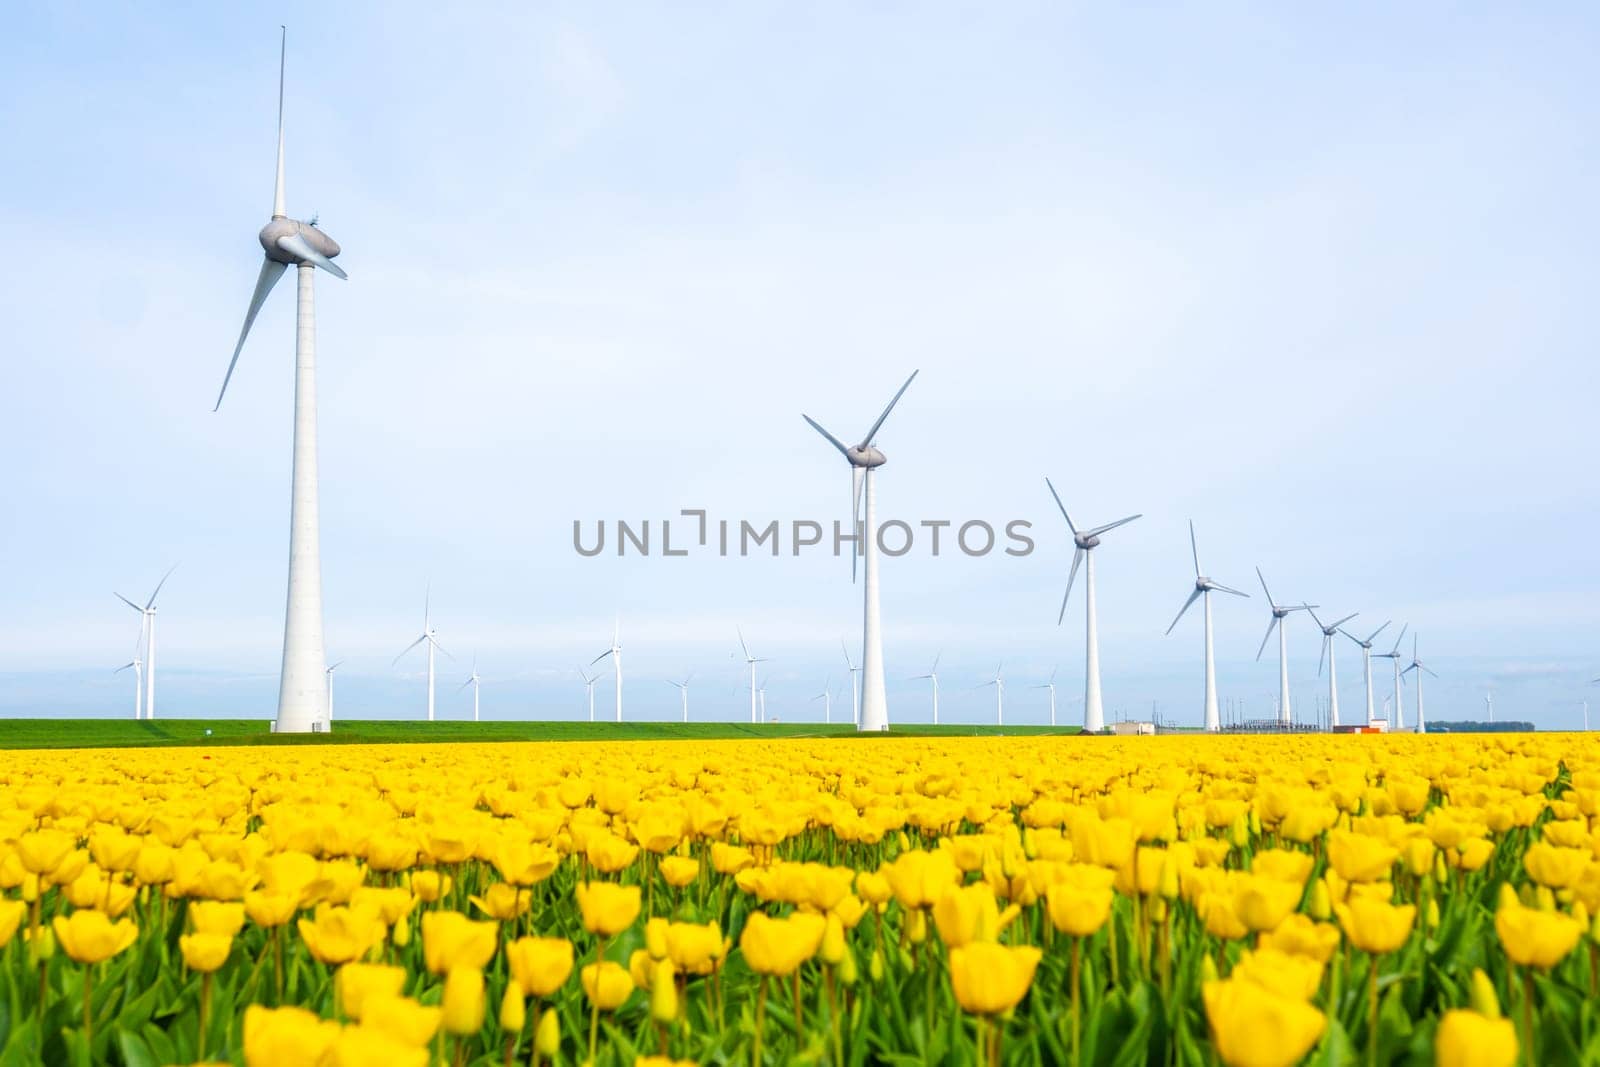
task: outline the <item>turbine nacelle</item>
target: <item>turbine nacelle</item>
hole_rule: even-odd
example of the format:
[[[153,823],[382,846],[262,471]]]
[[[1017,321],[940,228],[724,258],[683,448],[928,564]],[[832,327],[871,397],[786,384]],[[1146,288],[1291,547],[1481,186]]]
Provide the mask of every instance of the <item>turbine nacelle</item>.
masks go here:
[[[271,220],[260,231],[258,238],[268,259],[288,265],[310,264],[323,267],[341,278],[345,277],[344,272],[332,265],[330,261],[342,252],[340,245],[313,224],[293,219],[279,217]]]
[[[882,451],[869,444],[850,446],[845,451],[846,457],[853,467],[867,469],[881,466],[886,463],[886,457]]]

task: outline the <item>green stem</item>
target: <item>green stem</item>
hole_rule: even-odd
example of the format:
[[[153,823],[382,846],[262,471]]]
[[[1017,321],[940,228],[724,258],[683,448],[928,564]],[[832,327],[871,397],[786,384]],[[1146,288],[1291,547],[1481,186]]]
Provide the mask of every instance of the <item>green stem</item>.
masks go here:
[[[1080,960],[1081,938],[1072,937],[1070,961],[1071,1035],[1071,1053],[1072,1061],[1075,1065],[1080,1062],[1080,1029],[1081,1025],[1080,1006]]]
[[[85,1044],[91,1051],[92,1059],[92,1035],[93,1023],[91,999],[93,971],[93,964],[87,964],[84,971],[83,992],[83,1026],[85,1038]]]
[[[202,974],[198,1026],[197,1049],[197,1061],[204,1061],[207,1026],[210,1009],[212,975],[209,971]]]
[[[762,1042],[767,992],[768,975],[763,974],[759,979],[755,1016],[752,1063],[758,1066],[762,1063]]]
[[[1536,1055],[1533,1006],[1534,994],[1532,971],[1530,967],[1524,967],[1522,970],[1523,986],[1522,1008],[1524,1033],[1524,1046],[1526,1062],[1532,1064],[1539,1062]]]
[[[1376,1067],[1378,1060],[1378,1026],[1379,1008],[1377,978],[1378,959],[1375,955],[1370,961],[1368,988],[1369,1010],[1368,1058],[1370,1067]]]

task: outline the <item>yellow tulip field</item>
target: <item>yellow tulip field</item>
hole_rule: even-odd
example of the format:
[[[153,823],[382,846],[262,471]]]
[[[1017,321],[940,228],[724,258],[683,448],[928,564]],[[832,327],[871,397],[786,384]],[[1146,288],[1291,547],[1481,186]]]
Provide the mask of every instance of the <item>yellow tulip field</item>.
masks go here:
[[[856,739],[236,748],[0,753],[0,1064],[472,1065],[691,1063],[1231,1065],[1600,1063],[1600,745],[1583,735]]]

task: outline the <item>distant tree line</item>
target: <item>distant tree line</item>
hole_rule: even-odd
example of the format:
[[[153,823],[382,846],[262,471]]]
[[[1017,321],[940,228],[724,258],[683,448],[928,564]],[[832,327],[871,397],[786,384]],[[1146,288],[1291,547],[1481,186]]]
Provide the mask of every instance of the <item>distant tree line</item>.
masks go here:
[[[1432,733],[1480,733],[1503,732],[1532,732],[1536,729],[1533,723],[1522,721],[1497,721],[1493,722],[1469,721],[1429,721],[1426,726],[1426,731]]]

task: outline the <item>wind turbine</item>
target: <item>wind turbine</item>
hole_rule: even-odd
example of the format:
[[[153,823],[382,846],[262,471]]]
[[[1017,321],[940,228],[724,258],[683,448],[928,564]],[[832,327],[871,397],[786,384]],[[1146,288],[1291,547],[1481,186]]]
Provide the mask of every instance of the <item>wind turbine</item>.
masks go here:
[[[1375,638],[1391,623],[1387,620],[1364,640],[1341,629],[1342,633],[1360,646],[1363,651],[1364,675],[1366,698],[1366,722],[1370,725],[1374,720],[1374,710],[1371,662],[1372,656],[1371,651]]]
[[[814,702],[818,700],[823,700],[825,704],[825,723],[831,724],[831,703],[832,699],[831,688],[831,676],[826,680],[824,689],[822,692],[812,697],[810,702]]]
[[[1487,718],[1488,723],[1494,723],[1493,710],[1493,696],[1492,691],[1487,691],[1485,695]]]
[[[272,217],[258,234],[265,256],[234,352],[214,409],[219,408],[251,326],[273,287],[290,264],[297,268],[294,427],[288,588],[276,732],[308,732],[326,719],[324,675],[325,661],[319,540],[319,503],[317,449],[316,338],[313,273],[318,267],[343,280],[347,274],[331,260],[340,254],[340,246],[313,224],[288,218],[285,205],[283,104],[286,43],[285,30],[280,53],[277,165]]]
[[[595,718],[594,688],[600,676],[599,674],[591,675],[583,668],[579,668],[578,672],[585,683],[588,701],[589,713],[589,721],[594,722]]]
[[[682,721],[686,724],[689,720],[688,695],[688,690],[689,684],[693,677],[692,671],[682,682],[674,681],[669,681],[669,684],[677,687],[680,691],[682,710]]]
[[[466,681],[458,688],[458,692],[470,685],[473,689],[474,712],[473,719],[475,723],[480,721],[480,685],[481,679],[476,669],[476,658],[474,654],[471,673]]]
[[[155,711],[156,618],[156,600],[166,580],[176,568],[175,564],[163,576],[148,599],[142,607],[120,593],[114,593],[117,598],[141,615],[141,635],[145,648],[143,660],[144,702],[144,717],[148,720],[153,720]]]
[[[435,651],[442,652],[453,660],[452,656],[437,642],[436,631],[431,624],[431,586],[425,594],[425,613],[424,628],[420,636],[397,655],[392,663],[396,664],[415,647],[425,643],[427,647],[427,721],[431,722],[435,721]]]
[[[997,711],[997,725],[1003,725],[1003,702],[1004,684],[1002,672],[1003,662],[998,665],[994,678],[981,684],[978,688],[983,688],[991,685],[996,687]]]
[[[128,663],[116,668],[113,673],[118,673],[130,669],[134,670],[135,683],[135,717],[136,721],[142,720],[143,679],[143,661],[137,656],[137,646],[135,658]]]
[[[763,678],[757,690],[759,698],[760,716],[760,722],[765,723],[767,720],[765,705],[765,690],[769,678]]]
[[[615,686],[615,721],[620,723],[622,719],[623,693],[620,636],[620,623],[618,619],[614,623],[614,636],[610,647],[591,662],[590,667],[610,657],[613,661]]]
[[[331,723],[334,711],[334,673],[345,661],[340,661],[326,667],[326,690],[327,728],[331,731]]]
[[[1386,658],[1392,660],[1394,673],[1393,716],[1390,721],[1390,729],[1403,729],[1402,669],[1400,662],[1402,655],[1399,650],[1409,624],[1407,624],[1402,626],[1393,649],[1388,653],[1378,653],[1373,658]]]
[[[751,655],[742,636],[742,629],[736,628],[741,650],[750,673],[751,719],[752,724],[760,721],[757,716],[757,710],[759,691],[756,678],[756,663],[767,662],[767,658],[756,658]],[[764,708],[762,717],[764,720]]]
[[[1057,726],[1056,703],[1056,689],[1054,681],[1058,668],[1054,668],[1047,683],[1033,686],[1034,689],[1045,689],[1049,691],[1050,711],[1050,722],[1052,727]],[[1086,732],[1089,727],[1085,726]]]
[[[1323,659],[1327,659],[1329,685],[1328,708],[1328,727],[1340,726],[1335,656],[1333,646],[1332,637],[1339,632],[1339,627],[1356,617],[1360,613],[1353,613],[1331,624],[1324,624],[1311,606],[1305,605],[1306,609],[1323,634],[1322,650],[1319,656],[1319,677],[1322,670]]]
[[[1279,697],[1278,720],[1280,724],[1286,725],[1292,722],[1287,665],[1286,640],[1286,625],[1282,621],[1294,611],[1309,611],[1318,605],[1280,606],[1274,602],[1259,567],[1257,573],[1268,602],[1272,617],[1255,659],[1259,660],[1275,628],[1279,633]]]
[[[1215,590],[1246,598],[1249,594],[1222,585],[1203,575],[1199,560],[1193,520],[1190,520],[1191,546],[1195,570],[1194,589],[1165,633],[1169,635],[1196,599],[1204,599],[1204,727],[1207,732],[1216,732],[1220,730],[1215,678],[1213,632],[1210,593]]]
[[[937,653],[929,672],[925,675],[915,676],[912,680],[930,680],[932,684],[932,723],[937,725],[939,721],[938,706],[938,684],[937,667],[942,655],[942,650]]]
[[[1417,700],[1416,733],[1426,733],[1423,692],[1423,672],[1438,679],[1438,675],[1425,665],[1418,656],[1418,635],[1413,632],[1413,655],[1411,663],[1400,673],[1404,674],[1417,670]]]
[[[1085,565],[1086,583],[1085,590],[1086,650],[1084,732],[1099,733],[1104,727],[1099,660],[1094,561],[1093,550],[1101,544],[1100,535],[1140,518],[1138,514],[1080,532],[1072,521],[1052,483],[1046,478],[1047,485],[1073,536],[1075,549],[1058,619],[1058,627],[1063,620],[1079,565]],[[1054,724],[1054,692],[1052,687],[1052,724]]]
[[[841,638],[841,645],[849,672],[852,703],[852,724],[858,728],[860,727],[860,689],[858,683],[857,674],[861,671],[861,667],[852,662],[846,643]]]
[[[878,554],[876,534],[875,470],[886,462],[885,454],[871,444],[875,435],[917,374],[914,370],[877,419],[859,444],[849,447],[808,416],[803,415],[804,420],[829,441],[850,463],[852,471],[852,534],[864,541],[863,685],[857,728],[863,731],[887,731],[889,724],[884,675],[878,576]],[[863,494],[864,500],[864,524],[859,517]],[[852,550],[852,578],[855,572],[855,554]]]

